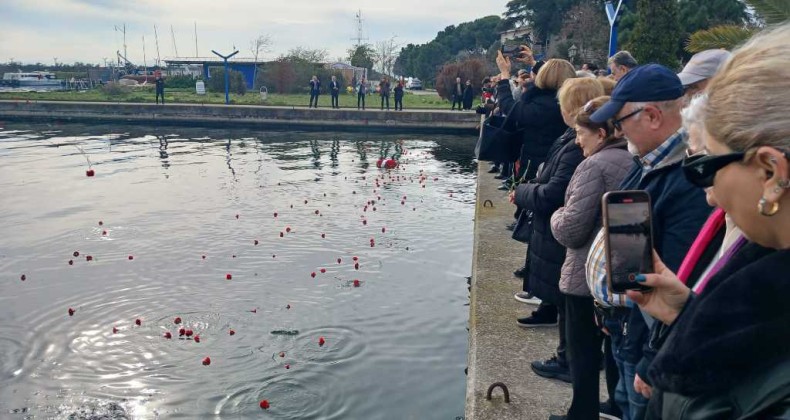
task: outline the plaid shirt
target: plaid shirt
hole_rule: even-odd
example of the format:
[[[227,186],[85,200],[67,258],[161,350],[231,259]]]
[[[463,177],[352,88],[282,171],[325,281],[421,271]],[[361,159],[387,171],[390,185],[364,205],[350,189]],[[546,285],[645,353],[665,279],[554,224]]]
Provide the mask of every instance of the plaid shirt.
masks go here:
[[[601,229],[596,236],[589,251],[586,266],[586,274],[588,287],[597,303],[604,307],[633,307],[634,303],[624,294],[615,294],[608,291],[604,237],[604,229]],[[643,170],[643,177],[660,163],[671,152],[682,144],[684,140],[684,130],[680,129],[657,148],[639,160]]]

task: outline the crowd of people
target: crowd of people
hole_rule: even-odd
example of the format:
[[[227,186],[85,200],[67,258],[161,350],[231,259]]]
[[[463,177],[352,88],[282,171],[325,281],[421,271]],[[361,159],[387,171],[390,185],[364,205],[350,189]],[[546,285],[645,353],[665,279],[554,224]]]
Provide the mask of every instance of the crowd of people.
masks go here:
[[[387,76],[381,78],[376,91],[381,100],[381,110],[390,110],[390,98],[392,95],[394,102],[394,109],[397,111],[403,111],[404,84],[403,80],[398,80],[393,87],[393,84]],[[365,77],[362,77],[354,88],[348,87],[352,93],[355,89],[357,93],[357,108],[360,110],[366,110],[366,97],[371,93],[369,84]],[[314,75],[309,82],[309,90],[310,98],[308,107],[313,108],[317,108],[320,95],[323,91],[321,82],[318,76]],[[339,98],[341,87],[335,76],[331,76],[331,80],[328,90],[331,97],[331,107],[334,109],[339,109]]]
[[[757,419],[790,418],[790,306],[783,301],[790,293],[790,120],[784,115],[790,107],[790,24],[764,30],[735,51],[709,50],[694,55],[679,73],[659,64],[639,63],[625,50],[613,55],[604,71],[589,63],[579,70],[563,59],[536,60],[527,45],[514,60],[526,67],[515,74],[512,59],[499,53],[496,62],[500,73],[483,80],[482,113],[506,115],[520,134],[519,148],[502,162],[493,162],[489,172],[496,173],[515,208],[514,221],[507,230],[528,231],[525,264],[513,273],[524,281],[514,298],[534,308],[529,316],[517,318],[516,325],[526,328],[558,326],[559,344],[554,355],[530,363],[535,374],[571,383],[573,395],[567,412],[554,414],[549,419]],[[632,280],[645,289],[613,292],[608,271],[602,199],[607,192],[642,190],[650,196],[654,272],[639,273]],[[599,402],[601,365],[605,372],[608,401]],[[455,79],[453,109],[462,92],[460,79]]]

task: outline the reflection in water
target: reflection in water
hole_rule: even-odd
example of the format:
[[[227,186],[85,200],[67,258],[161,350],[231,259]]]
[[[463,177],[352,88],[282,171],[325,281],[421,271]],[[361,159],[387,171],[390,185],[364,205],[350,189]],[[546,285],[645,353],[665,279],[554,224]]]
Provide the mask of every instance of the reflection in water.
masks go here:
[[[19,125],[0,128],[0,189],[7,198],[0,207],[0,279],[0,303],[0,414],[24,410],[28,416],[62,418],[89,410],[116,412],[108,418],[189,418],[249,418],[261,415],[258,400],[269,399],[271,418],[453,418],[464,413],[467,299],[464,277],[470,268],[475,175],[471,159],[474,140],[444,135],[423,139],[392,135],[358,136],[348,134],[265,132],[170,128],[65,125],[60,127]],[[405,166],[390,172],[368,167],[368,154],[399,153]],[[96,177],[85,177],[86,159],[71,146],[80,146],[94,163]],[[179,326],[193,330],[202,340],[178,336]],[[321,152],[328,152],[332,165],[321,165]],[[362,209],[368,201],[376,201],[376,211]],[[298,331],[298,335],[276,334],[272,331]],[[210,355],[211,366],[200,363]]]

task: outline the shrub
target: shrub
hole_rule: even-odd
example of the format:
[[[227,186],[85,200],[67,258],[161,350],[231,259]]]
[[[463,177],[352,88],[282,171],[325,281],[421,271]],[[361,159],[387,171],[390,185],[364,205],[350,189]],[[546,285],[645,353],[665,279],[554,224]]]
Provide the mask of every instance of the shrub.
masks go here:
[[[194,88],[195,86],[196,79],[189,75],[172,75],[164,78],[166,88]],[[224,90],[224,84],[223,86],[223,92]]]
[[[462,84],[465,84],[467,80],[471,80],[472,85],[476,92],[480,90],[482,80],[489,75],[489,70],[484,59],[477,57],[472,57],[459,61],[451,62],[444,64],[436,76],[436,90],[440,97],[444,99],[452,99],[452,90],[456,81],[456,77],[461,77]]]
[[[224,93],[225,89],[225,81],[224,68],[218,67],[212,67],[209,72],[211,76],[208,80],[207,85],[208,90],[212,92]],[[231,69],[229,71],[229,92],[241,95],[246,94],[247,89],[245,81],[242,73]]]
[[[111,97],[124,96],[130,93],[130,89],[127,87],[120,84],[116,82],[110,82],[105,84],[100,87],[101,92]]]

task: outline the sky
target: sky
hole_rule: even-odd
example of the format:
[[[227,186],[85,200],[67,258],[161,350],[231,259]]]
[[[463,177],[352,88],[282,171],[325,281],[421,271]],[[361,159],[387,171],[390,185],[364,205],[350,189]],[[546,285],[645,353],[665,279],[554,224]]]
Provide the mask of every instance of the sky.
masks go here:
[[[263,58],[274,58],[295,47],[328,50],[330,60],[345,56],[357,33],[355,15],[361,9],[364,22],[364,34],[370,43],[395,37],[396,44],[427,43],[446,27],[490,15],[502,15],[508,0],[401,0],[394,2],[351,0],[342,1],[328,0],[86,0],[0,0],[0,62],[14,61],[26,63],[71,63],[77,61],[99,64],[114,58],[116,49],[123,51],[123,35],[114,28],[125,23],[128,58],[136,64],[143,65],[143,44],[146,64],[151,65],[157,56],[154,29],[156,24],[158,33],[159,55],[162,59],[176,56],[170,29],[172,25],[178,57],[192,57],[196,55],[194,27],[197,23],[197,56],[212,57],[211,49],[228,55],[235,47],[240,51],[237,57],[251,57],[250,40],[267,33],[272,39],[272,49]]]

